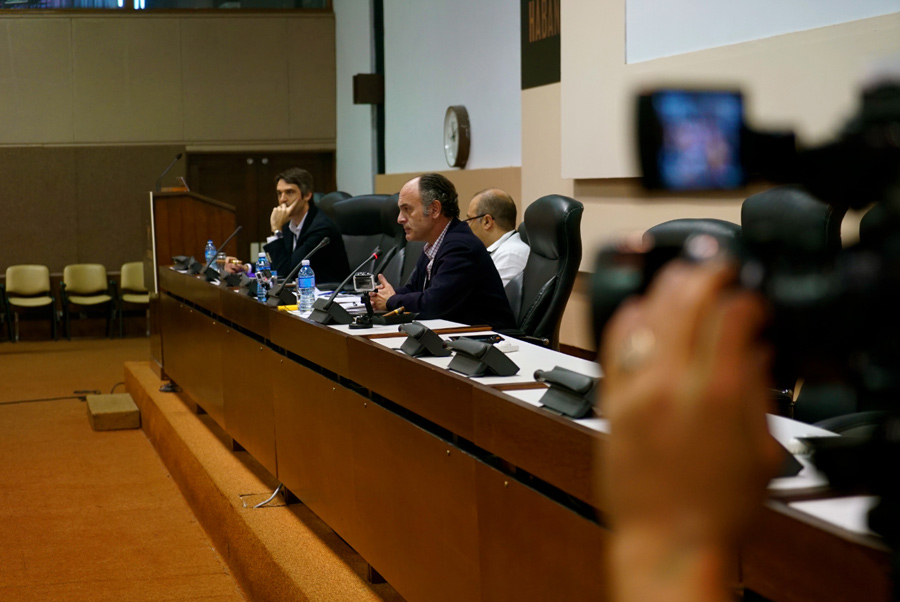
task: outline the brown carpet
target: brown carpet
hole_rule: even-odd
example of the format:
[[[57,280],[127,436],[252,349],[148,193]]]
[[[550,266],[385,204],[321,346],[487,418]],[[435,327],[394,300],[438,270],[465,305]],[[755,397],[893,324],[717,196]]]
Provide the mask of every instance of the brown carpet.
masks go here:
[[[140,339],[2,343],[0,349],[0,601],[120,602],[346,600],[403,601],[391,585],[367,583],[365,561],[302,504],[254,509],[248,507],[264,499],[277,482],[245,452],[231,452],[227,438],[207,416],[195,416],[178,395],[158,393],[159,382],[149,368],[149,340]],[[74,390],[125,393],[126,361],[129,387],[142,409],[143,430],[92,432],[85,402],[70,398]]]
[[[115,384],[124,380],[123,362],[149,358],[149,340],[138,339],[0,344],[0,513],[0,601],[196,601],[237,602],[245,599],[141,429],[94,433],[89,425],[85,403],[75,399],[10,403],[27,400],[71,396],[74,390],[95,389],[108,394]]]

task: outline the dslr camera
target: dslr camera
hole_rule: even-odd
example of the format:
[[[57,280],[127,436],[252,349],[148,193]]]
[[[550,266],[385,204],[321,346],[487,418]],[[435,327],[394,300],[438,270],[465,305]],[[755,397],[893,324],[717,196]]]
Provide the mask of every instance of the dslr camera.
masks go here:
[[[657,90],[637,97],[639,156],[643,181],[648,188],[684,191],[737,188],[756,178],[770,182],[795,184],[833,208],[835,216],[873,205],[863,220],[857,245],[815,254],[792,252],[791,244],[779,244],[775,238],[738,236],[729,249],[741,264],[739,285],[760,291],[771,306],[772,319],[766,334],[775,348],[774,377],[776,384],[789,384],[803,377],[804,403],[816,404],[838,391],[853,398],[854,411],[872,411],[873,427],[865,436],[831,438],[813,443],[813,459],[836,489],[865,490],[881,496],[881,502],[870,514],[869,523],[896,551],[900,542],[900,482],[895,475],[900,463],[900,223],[900,80],[883,82],[862,91],[859,108],[831,142],[811,148],[800,148],[793,133],[755,131],[745,123],[743,96],[735,90]],[[646,242],[649,247],[631,250],[611,246],[600,251],[592,286],[596,337],[620,303],[629,296],[643,293],[657,270],[671,258],[689,256],[682,247]]]

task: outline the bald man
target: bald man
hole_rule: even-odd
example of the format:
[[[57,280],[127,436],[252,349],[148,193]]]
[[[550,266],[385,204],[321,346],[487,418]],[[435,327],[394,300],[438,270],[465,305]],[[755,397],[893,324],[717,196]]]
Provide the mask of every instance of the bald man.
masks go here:
[[[480,239],[487,249],[505,287],[509,282],[524,270],[530,251],[529,246],[522,241],[516,229],[517,210],[514,202],[508,193],[500,189],[487,189],[476,194],[469,203],[466,220],[474,234]]]

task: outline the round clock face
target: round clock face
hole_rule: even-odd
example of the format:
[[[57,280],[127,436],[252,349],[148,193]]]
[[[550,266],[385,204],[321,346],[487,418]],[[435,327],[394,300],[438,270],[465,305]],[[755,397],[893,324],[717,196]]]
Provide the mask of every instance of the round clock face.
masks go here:
[[[450,106],[447,110],[445,115],[443,132],[445,157],[450,167],[464,167],[468,158],[469,148],[469,125],[467,112],[464,106]]]

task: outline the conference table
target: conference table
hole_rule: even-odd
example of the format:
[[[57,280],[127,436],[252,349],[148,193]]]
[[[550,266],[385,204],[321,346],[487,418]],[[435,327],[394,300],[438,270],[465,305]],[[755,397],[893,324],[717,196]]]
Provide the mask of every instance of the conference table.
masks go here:
[[[159,315],[164,371],[233,438],[342,538],[408,600],[600,600],[608,597],[604,558],[610,535],[594,467],[604,451],[607,423],[597,416],[576,420],[552,413],[539,404],[545,385],[534,381],[533,371],[561,366],[591,376],[601,375],[597,364],[512,339],[518,349],[507,355],[521,368],[515,376],[470,378],[447,369],[450,358],[413,358],[398,350],[405,337],[393,326],[361,330],[321,325],[261,303],[236,290],[164,267],[159,269]],[[753,539],[733,557],[734,582],[775,600],[889,600],[889,552],[876,536],[844,528],[797,505],[824,488],[807,484],[773,490]],[[443,337],[489,330],[439,321],[425,323]]]

